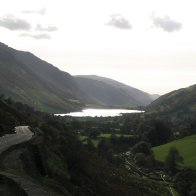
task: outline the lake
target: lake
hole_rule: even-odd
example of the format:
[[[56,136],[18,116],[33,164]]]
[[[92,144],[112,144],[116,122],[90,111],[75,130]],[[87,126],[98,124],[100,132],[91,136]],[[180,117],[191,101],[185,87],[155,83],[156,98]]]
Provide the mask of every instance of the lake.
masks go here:
[[[102,117],[100,116],[104,117],[106,117],[113,116],[111,117],[118,116],[119,116],[123,114],[124,113],[142,113],[143,111],[136,110],[120,109],[99,109],[87,108],[89,109],[85,109],[79,112],[73,112],[65,114],[55,114],[57,115],[64,116],[81,117],[88,117],[86,116],[94,117]]]

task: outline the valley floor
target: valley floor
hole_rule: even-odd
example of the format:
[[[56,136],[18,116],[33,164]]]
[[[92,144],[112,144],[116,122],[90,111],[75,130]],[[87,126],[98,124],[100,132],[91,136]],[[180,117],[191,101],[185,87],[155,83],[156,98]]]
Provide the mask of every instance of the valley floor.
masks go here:
[[[194,169],[196,169],[196,135],[191,135],[193,136],[188,136],[184,138],[177,140],[171,142],[157,147],[154,147],[153,149],[155,156],[156,159],[160,161],[164,161],[171,147],[175,147],[177,149],[184,159],[184,163],[181,165],[184,167],[188,167]]]

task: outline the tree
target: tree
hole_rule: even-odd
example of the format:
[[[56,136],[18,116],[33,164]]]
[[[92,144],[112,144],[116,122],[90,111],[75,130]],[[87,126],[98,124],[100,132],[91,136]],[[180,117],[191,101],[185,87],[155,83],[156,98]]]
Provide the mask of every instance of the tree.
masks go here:
[[[144,153],[136,153],[134,157],[135,163],[140,166],[145,166],[146,162],[146,157]]]
[[[195,196],[196,194],[196,183],[191,186],[190,196]]]
[[[133,148],[133,152],[134,154],[139,153],[144,153],[146,155],[151,155],[152,153],[152,152],[150,144],[144,141],[141,141],[137,143]]]
[[[179,152],[175,147],[171,147],[167,156],[164,163],[165,169],[168,172],[172,174],[175,174],[177,165],[179,164],[177,163],[183,163],[183,158],[179,153]]]
[[[152,167],[154,164],[154,155],[152,149],[151,151],[151,147],[149,143],[142,141],[138,142],[133,148],[134,157],[136,164],[137,164],[141,166]]]
[[[196,194],[196,172],[194,170],[187,168],[186,168],[177,173],[175,177],[174,176],[175,188],[180,195],[187,196],[195,196]]]

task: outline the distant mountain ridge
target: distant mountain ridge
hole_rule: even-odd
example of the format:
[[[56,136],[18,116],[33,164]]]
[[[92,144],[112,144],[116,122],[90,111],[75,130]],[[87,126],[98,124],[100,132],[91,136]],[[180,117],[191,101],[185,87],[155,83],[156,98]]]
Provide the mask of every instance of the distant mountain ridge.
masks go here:
[[[94,75],[77,75],[79,76],[75,76],[75,78],[78,83],[78,84],[83,91],[89,96],[93,99],[104,105],[114,105],[118,106],[121,105],[134,107],[135,106],[145,106],[149,104],[154,100],[152,96],[152,95],[149,94],[140,90],[129,86],[117,81],[107,78]]]
[[[72,111],[80,110],[87,105],[101,106],[105,107],[126,106],[134,107],[147,105],[153,101],[153,99],[150,94],[144,92],[111,79],[95,76],[90,76],[74,77],[68,73],[60,70],[51,64],[37,57],[31,53],[22,51],[16,50],[0,42],[0,94],[4,94],[12,99],[29,105],[33,107],[37,110],[53,113],[64,113]]]
[[[160,97],[149,105],[148,107],[148,111],[153,112],[164,113],[162,114],[168,113],[170,114],[180,112],[186,113],[187,112],[196,112],[196,84],[186,88],[182,88],[171,92],[164,95]]]
[[[37,109],[43,111],[51,112],[55,111],[60,112],[74,110],[78,109],[84,106],[85,95],[78,87],[75,81],[71,75],[65,72],[59,70],[59,69],[28,52],[19,51],[11,48],[1,43],[0,46],[0,93],[10,97],[17,101],[20,101],[27,104],[32,106]]]

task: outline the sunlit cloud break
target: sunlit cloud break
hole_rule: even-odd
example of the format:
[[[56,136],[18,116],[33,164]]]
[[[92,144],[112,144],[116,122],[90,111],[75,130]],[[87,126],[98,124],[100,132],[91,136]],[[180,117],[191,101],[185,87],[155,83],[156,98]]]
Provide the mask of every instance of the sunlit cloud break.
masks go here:
[[[22,37],[30,37],[34,39],[40,40],[41,39],[51,39],[51,36],[48,34],[34,34],[24,33],[19,35]]]
[[[46,12],[46,8],[45,7],[39,10],[26,10],[22,11],[22,13],[29,14],[37,14],[44,15]]]
[[[53,32],[58,30],[59,29],[55,26],[50,26],[44,27],[40,24],[38,24],[35,29],[36,31],[40,31]]]
[[[14,31],[19,30],[23,30],[27,31],[31,29],[31,25],[26,21],[22,19],[17,18],[11,15],[7,15],[0,18],[0,26],[1,26],[10,30]]]
[[[152,18],[152,20],[155,27],[160,28],[165,31],[168,32],[180,31],[181,30],[183,26],[182,23],[176,21],[172,19],[168,16],[166,15],[163,17],[155,16],[153,13]]]
[[[121,15],[119,14],[113,14],[115,15],[111,15],[111,19],[107,24],[107,25],[122,29],[132,29],[132,27],[129,21],[130,20],[128,20]]]

